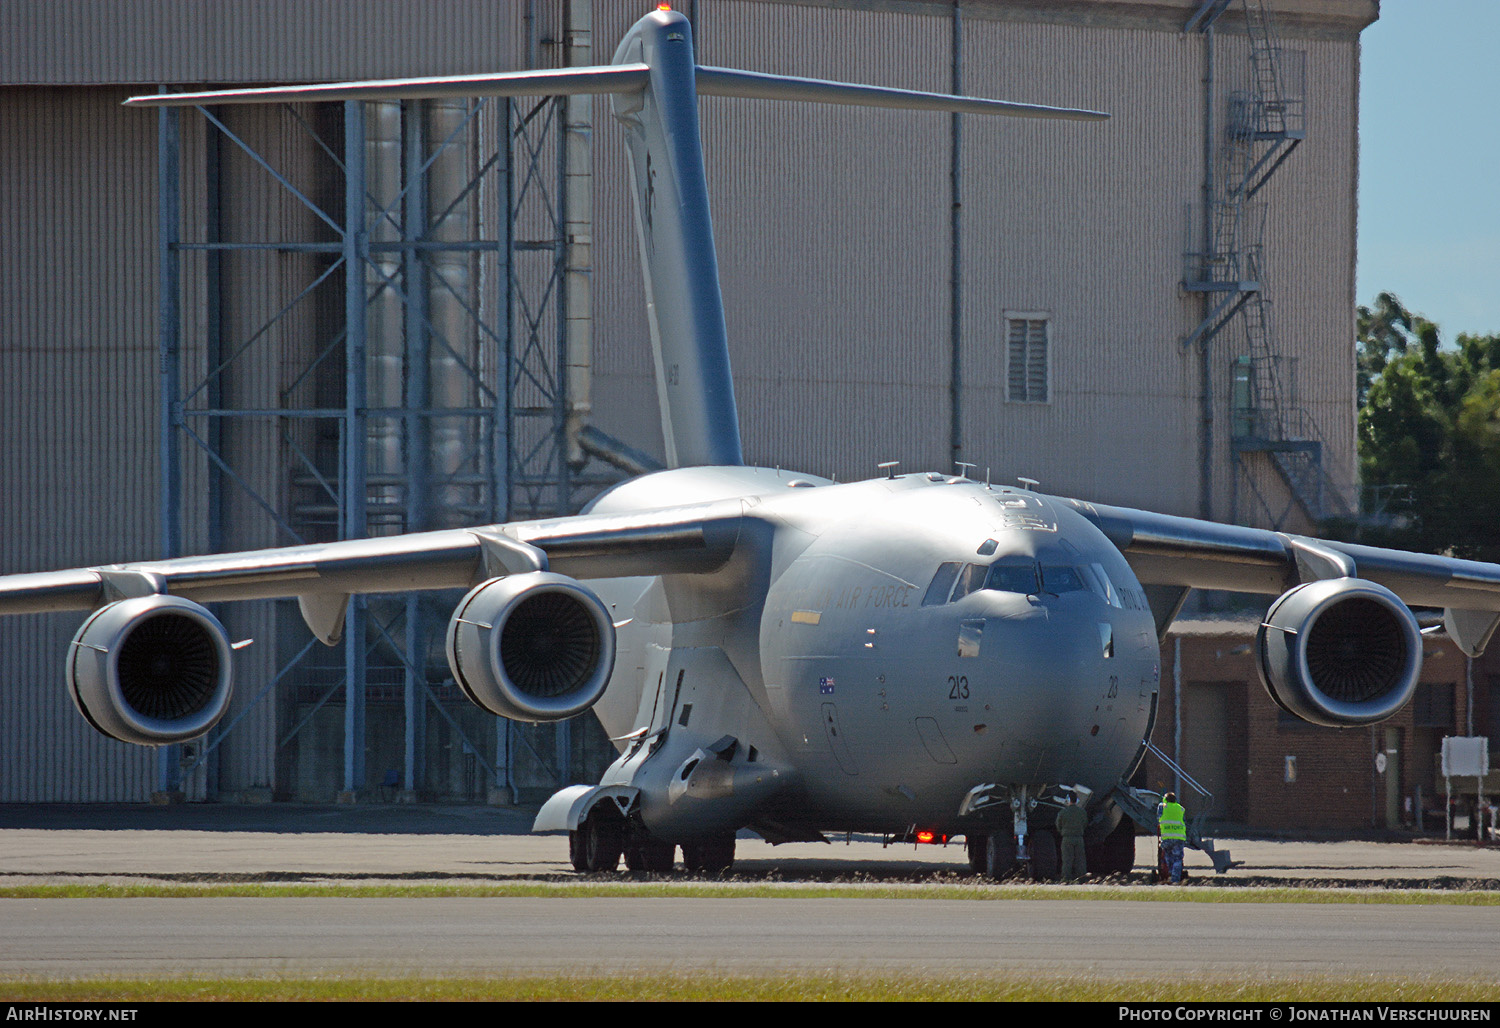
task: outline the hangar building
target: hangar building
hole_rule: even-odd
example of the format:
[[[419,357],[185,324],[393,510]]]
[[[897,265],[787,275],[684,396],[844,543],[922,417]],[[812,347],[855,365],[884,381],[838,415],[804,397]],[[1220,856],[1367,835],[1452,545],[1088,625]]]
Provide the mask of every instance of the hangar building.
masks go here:
[[[0,488],[5,498],[0,568],[9,573],[562,513],[663,452],[621,140],[604,102],[287,105],[161,115],[119,106],[130,94],[208,86],[470,73],[600,62],[647,5],[583,0],[269,0],[218,6],[183,0],[12,0],[0,12],[10,45],[0,54],[6,317],[0,332]],[[746,459],[846,479],[874,475],[878,463],[1039,480],[1043,491],[1182,514],[1297,529],[1354,508],[1353,328],[1359,32],[1379,14],[1376,0],[690,0],[701,63],[1110,111],[1106,124],[1025,121],[705,98],[700,109]],[[329,798],[379,790],[434,799],[525,798],[609,753],[593,727],[536,730],[496,724],[458,699],[433,640],[447,618],[441,600],[360,607],[360,646],[317,648],[292,603],[240,603],[224,615],[242,650],[234,711],[208,743],[155,754],[100,739],[75,715],[58,678],[76,616],[14,617],[1,624],[0,802],[141,800],[164,788],[195,798]]]

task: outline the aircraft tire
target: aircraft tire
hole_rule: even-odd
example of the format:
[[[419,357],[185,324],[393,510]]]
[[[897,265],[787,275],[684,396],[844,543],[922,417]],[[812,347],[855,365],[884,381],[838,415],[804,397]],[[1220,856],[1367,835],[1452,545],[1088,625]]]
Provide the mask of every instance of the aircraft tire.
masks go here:
[[[1030,874],[1034,880],[1049,881],[1057,878],[1060,866],[1057,837],[1051,830],[1040,830],[1031,834],[1028,841],[1031,855],[1030,864]]]
[[[672,870],[675,858],[675,844],[646,837],[638,836],[626,843],[624,850],[624,857],[627,868],[634,872],[667,873]]]
[[[971,872],[975,874],[987,874],[988,856],[988,837],[984,835],[971,835],[966,837],[966,851]]]
[[[682,844],[684,864],[688,871],[711,874],[724,873],[731,869],[734,861],[735,839],[733,833]]]
[[[592,814],[578,827],[578,848],[581,861],[575,858],[574,867],[585,872],[615,872],[618,868],[623,849],[623,826],[619,821],[606,819]]]
[[[1009,830],[991,833],[985,840],[985,852],[984,873],[989,877],[996,880],[1002,879],[1012,873],[1016,866],[1014,836]]]
[[[1097,845],[1088,848],[1087,857],[1090,872],[1095,874],[1118,875],[1127,875],[1133,870],[1135,863],[1135,824],[1127,817],[1122,817],[1114,829]]]

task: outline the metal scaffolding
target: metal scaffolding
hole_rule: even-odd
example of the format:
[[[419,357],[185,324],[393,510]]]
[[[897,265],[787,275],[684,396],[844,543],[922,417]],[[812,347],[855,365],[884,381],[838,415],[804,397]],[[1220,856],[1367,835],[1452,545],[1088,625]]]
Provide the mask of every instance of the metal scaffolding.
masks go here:
[[[590,270],[567,244],[567,106],[559,99],[288,105],[242,118],[270,143],[260,143],[221,110],[196,108],[198,117],[165,107],[159,115],[162,550],[166,557],[184,552],[184,524],[207,525],[196,545],[213,552],[246,545],[245,512],[253,509],[275,539],[255,545],[287,545],[571,513],[604,479],[584,476],[567,448],[582,426],[569,394],[568,338],[579,334],[569,288]],[[272,697],[280,791],[310,797],[320,773],[309,754],[342,699],[342,796],[380,789],[396,795],[482,799],[498,788],[513,802],[528,788],[553,789],[580,764],[596,763],[602,739],[573,738],[572,726],[523,727],[479,712],[461,698],[442,659],[442,637],[455,597],[413,597],[402,600],[349,600],[340,660],[313,645],[289,601],[272,614],[276,666],[254,698]],[[250,238],[226,228],[226,196],[238,200],[251,173],[261,182],[270,224],[301,226],[277,238]],[[244,713],[198,747],[162,755],[161,788],[176,789],[201,765],[206,794],[214,791],[212,763]],[[271,296],[264,319],[226,313],[255,306],[235,297],[253,288]],[[368,724],[368,703],[381,704],[380,725]],[[224,179],[231,160],[237,168],[233,191]],[[184,217],[185,196],[202,198]],[[184,152],[184,136],[202,149]]]

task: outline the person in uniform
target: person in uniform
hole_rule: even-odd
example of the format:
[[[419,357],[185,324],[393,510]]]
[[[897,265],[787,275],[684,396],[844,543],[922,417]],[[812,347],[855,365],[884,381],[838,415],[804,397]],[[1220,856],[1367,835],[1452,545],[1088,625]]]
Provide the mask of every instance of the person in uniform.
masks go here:
[[[1185,809],[1176,800],[1175,793],[1166,791],[1158,808],[1160,843],[1172,884],[1180,884],[1183,873],[1183,854],[1186,838]]]
[[[1061,854],[1061,879],[1066,882],[1080,878],[1087,873],[1084,834],[1088,819],[1083,806],[1078,803],[1076,794],[1070,793],[1066,804],[1057,816],[1056,829],[1060,838]]]

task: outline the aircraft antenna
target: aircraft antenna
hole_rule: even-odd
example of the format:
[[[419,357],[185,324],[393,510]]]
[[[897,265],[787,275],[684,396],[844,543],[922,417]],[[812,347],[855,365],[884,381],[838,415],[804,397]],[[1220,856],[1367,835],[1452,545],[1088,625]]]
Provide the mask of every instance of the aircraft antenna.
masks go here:
[[[1036,487],[1040,484],[1038,480],[1030,478],[1018,476],[1018,482],[1029,491],[1037,491]]]
[[[886,471],[886,477],[893,480],[895,477],[894,469],[899,466],[900,461],[889,461],[877,464],[879,469]]]

